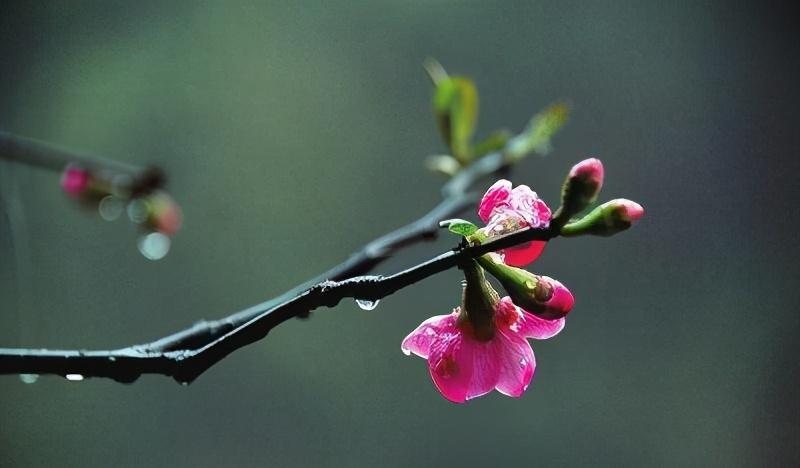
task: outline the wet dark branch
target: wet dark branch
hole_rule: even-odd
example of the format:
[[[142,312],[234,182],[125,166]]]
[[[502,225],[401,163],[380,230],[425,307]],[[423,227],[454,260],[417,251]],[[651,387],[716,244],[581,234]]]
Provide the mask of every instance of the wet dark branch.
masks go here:
[[[477,195],[473,193],[463,193],[457,196],[446,198],[427,214],[415,221],[370,242],[343,262],[310,280],[274,298],[219,320],[201,322],[190,328],[142,346],[150,351],[168,351],[184,349],[197,349],[211,342],[265,312],[297,296],[314,285],[328,280],[339,281],[349,278],[364,275],[402,248],[424,240],[436,239],[440,230],[438,224],[440,220],[455,216],[474,204],[477,200]]]
[[[453,251],[389,277],[361,277],[405,246],[437,237],[441,220],[453,217],[475,204],[479,194],[471,191],[478,182],[509,169],[501,152],[485,156],[459,171],[444,188],[442,201],[424,216],[369,243],[340,264],[277,297],[218,320],[198,322],[191,327],[152,342],[111,351],[98,351],[23,349],[0,349],[0,374],[78,374],[88,377],[107,377],[123,382],[131,382],[144,373],[168,375],[182,382],[189,382],[233,351],[262,338],[274,327],[292,317],[306,317],[312,309],[322,306],[333,306],[345,297],[378,299],[430,275],[454,267],[464,255],[475,255],[473,250]],[[60,170],[67,163],[77,161],[89,167],[108,167],[106,161],[75,154],[35,141],[0,133],[0,157]],[[502,239],[491,244],[496,250],[503,247],[496,242],[516,242]],[[121,164],[120,170],[137,170]],[[537,232],[529,235],[550,237]]]
[[[305,316],[318,307],[333,307],[346,298],[377,301],[430,276],[457,266],[469,258],[474,258],[489,252],[534,240],[548,240],[555,236],[549,228],[527,228],[478,246],[458,247],[391,276],[360,276],[338,281],[325,281],[315,284],[289,299],[261,312],[246,322],[234,328],[199,348],[157,352],[152,345],[138,346],[109,351],[69,351],[14,349],[0,349],[0,374],[36,374],[79,375],[83,377],[109,377],[121,382],[132,382],[142,374],[160,374],[172,377],[182,383],[191,382],[209,368],[234,351],[262,339],[276,326],[291,318]]]

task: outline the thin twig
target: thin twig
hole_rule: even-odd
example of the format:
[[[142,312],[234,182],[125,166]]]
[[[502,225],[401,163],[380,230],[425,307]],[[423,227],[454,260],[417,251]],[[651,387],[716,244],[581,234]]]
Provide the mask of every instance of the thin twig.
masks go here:
[[[0,131],[0,158],[27,165],[39,167],[60,173],[68,164],[76,164],[90,171],[98,176],[111,180],[120,185],[120,188],[131,191],[134,195],[148,193],[165,185],[165,176],[161,170],[152,166],[144,167],[89,155],[84,153],[65,149],[45,142]],[[117,175],[125,177],[114,180]]]

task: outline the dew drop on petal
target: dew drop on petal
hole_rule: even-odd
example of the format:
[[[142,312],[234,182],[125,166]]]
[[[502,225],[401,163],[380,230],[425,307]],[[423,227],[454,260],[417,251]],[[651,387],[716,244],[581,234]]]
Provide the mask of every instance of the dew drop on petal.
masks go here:
[[[359,308],[363,310],[370,311],[375,309],[378,305],[380,301],[378,300],[373,301],[364,299],[356,299],[355,301]]]
[[[527,360],[525,358],[521,358],[520,357],[519,364],[521,368],[525,368],[527,364]]]
[[[113,221],[119,218],[124,208],[124,204],[121,199],[112,195],[108,195],[101,200],[98,207],[98,211],[101,218],[107,221]]]
[[[138,248],[141,254],[146,258],[150,260],[160,260],[169,253],[171,243],[169,237],[159,232],[154,232],[141,237],[138,243]]]
[[[84,380],[84,376],[81,374],[66,374],[65,377],[68,381],[80,381]]]
[[[22,382],[26,384],[32,384],[37,382],[40,375],[36,374],[20,374],[19,377]]]

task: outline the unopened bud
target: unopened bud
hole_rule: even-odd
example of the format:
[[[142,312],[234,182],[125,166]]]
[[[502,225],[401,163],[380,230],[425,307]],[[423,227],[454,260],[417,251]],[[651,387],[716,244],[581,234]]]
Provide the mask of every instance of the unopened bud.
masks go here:
[[[182,213],[178,204],[165,192],[161,191],[157,191],[145,198],[146,216],[145,224],[149,227],[154,230],[170,236],[176,234],[179,230],[182,224]]]
[[[573,223],[568,224],[562,228],[561,235],[566,236],[570,236],[583,235],[587,234],[607,237],[628,229],[632,224],[643,216],[644,212],[643,208],[638,203],[625,199],[615,199],[598,206],[583,218]]]
[[[604,169],[601,161],[595,158],[591,158],[580,162],[572,167],[562,187],[562,202],[561,211],[564,213],[560,216],[571,216],[580,212],[586,208],[595,201],[602,187],[604,175]]]
[[[520,268],[512,267],[496,261],[488,256],[484,256],[479,259],[479,263],[494,276],[503,286],[514,304],[539,317],[549,320],[554,320],[566,316],[571,310],[574,303],[574,298],[567,288],[557,281],[549,277],[536,275]]]
[[[87,169],[73,164],[68,164],[64,170],[61,177],[61,185],[63,190],[68,194],[72,196],[78,196],[86,192],[89,187],[91,179],[91,174]]]

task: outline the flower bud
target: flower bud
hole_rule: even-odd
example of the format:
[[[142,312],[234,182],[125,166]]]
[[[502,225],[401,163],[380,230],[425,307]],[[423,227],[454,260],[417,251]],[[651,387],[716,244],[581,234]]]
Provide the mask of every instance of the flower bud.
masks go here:
[[[522,269],[505,265],[504,263],[495,261],[492,257],[485,255],[478,260],[481,265],[500,281],[514,304],[543,319],[554,320],[566,316],[572,309],[574,302],[574,298],[567,288],[554,279],[544,276],[539,276]]]
[[[602,187],[604,175],[604,169],[601,161],[595,158],[591,158],[580,162],[572,167],[562,187],[562,205],[561,210],[566,217],[579,213],[595,201]]]
[[[638,204],[630,200],[624,199],[615,199],[600,205],[583,218],[573,223],[568,224],[562,228],[561,235],[566,236],[572,236],[588,234],[607,237],[630,228],[632,224],[643,216],[644,212],[643,208]]]
[[[165,192],[161,191],[157,191],[143,199],[146,209],[146,215],[145,224],[150,228],[154,230],[170,236],[176,234],[180,228],[182,223],[182,214],[179,205]]]
[[[86,169],[74,164],[70,164],[65,167],[61,177],[61,186],[64,191],[71,196],[78,196],[86,192],[89,187],[91,179],[91,173]]]

